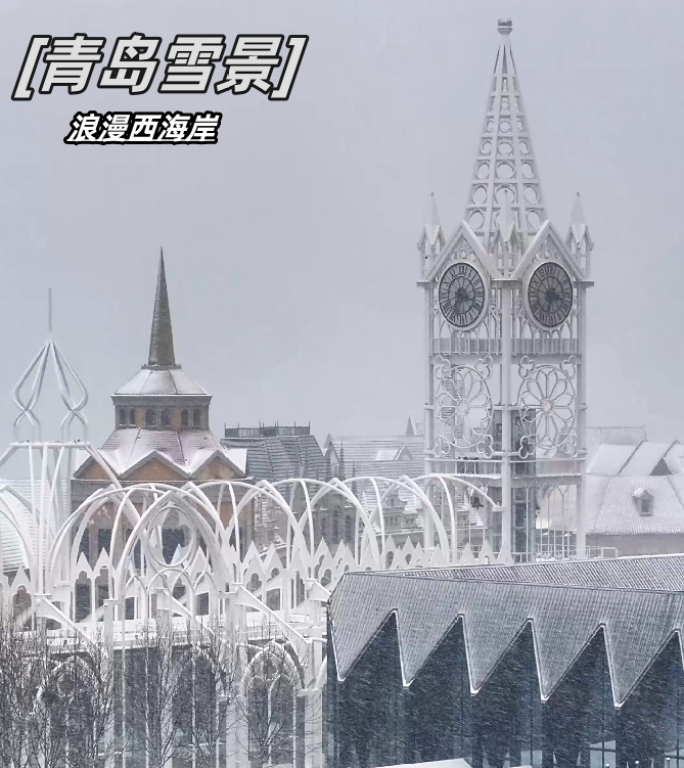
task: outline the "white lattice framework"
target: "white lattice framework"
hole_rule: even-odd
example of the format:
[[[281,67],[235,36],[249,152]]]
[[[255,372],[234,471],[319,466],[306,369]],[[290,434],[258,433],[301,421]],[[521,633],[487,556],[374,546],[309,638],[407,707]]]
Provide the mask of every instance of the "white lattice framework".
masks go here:
[[[0,598],[24,627],[46,620],[56,638],[77,634],[86,638],[102,637],[110,649],[132,647],[139,632],[164,612],[180,625],[189,625],[199,633],[213,633],[218,626],[247,644],[272,643],[274,629],[291,654],[300,694],[313,714],[306,730],[306,764],[321,763],[320,695],[325,679],[325,605],[336,583],[346,571],[415,568],[496,561],[487,533],[500,522],[500,512],[482,487],[455,476],[433,474],[417,478],[362,477],[324,481],[310,478],[294,478],[277,482],[215,481],[179,486],[146,482],[123,487],[101,455],[88,441],[88,422],[83,411],[88,399],[86,388],[50,337],[19,381],[13,396],[19,410],[12,444],[0,459],[0,474],[9,460],[23,453],[28,465],[29,494],[5,484],[0,495],[0,514],[18,543],[22,566],[10,572],[4,565],[0,577]],[[286,528],[281,542],[261,551],[241,540],[242,522],[260,504],[275,509]],[[353,540],[330,544],[315,533],[316,514],[330,499],[353,512]],[[57,440],[45,440],[36,408],[51,366],[66,410]],[[73,510],[69,482],[74,470],[88,455],[98,464],[110,482]],[[411,505],[416,520],[409,534],[396,541],[387,523],[397,495]],[[85,531],[105,520],[112,531],[107,545],[90,559],[80,548]],[[170,558],[163,553],[163,530],[183,530],[183,541]],[[79,616],[78,585],[89,587],[89,611]],[[0,559],[7,543],[0,540]],[[239,751],[229,759],[240,762]],[[246,676],[255,668],[249,663]]]

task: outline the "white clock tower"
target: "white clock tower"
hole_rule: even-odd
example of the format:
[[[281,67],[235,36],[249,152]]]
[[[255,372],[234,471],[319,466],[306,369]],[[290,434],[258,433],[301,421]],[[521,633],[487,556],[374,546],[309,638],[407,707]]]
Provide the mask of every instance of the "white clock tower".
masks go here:
[[[426,471],[464,476],[501,506],[502,511],[486,514],[477,507],[477,497],[463,497],[459,546],[490,544],[503,561],[582,556],[586,553],[582,520],[586,419],[586,301],[592,244],[577,196],[568,235],[564,239],[548,219],[510,42],[511,21],[499,21],[500,42],[464,218],[448,241],[444,237],[432,198],[430,223],[426,224],[418,245],[421,256],[421,285],[425,290],[428,384],[425,424]]]

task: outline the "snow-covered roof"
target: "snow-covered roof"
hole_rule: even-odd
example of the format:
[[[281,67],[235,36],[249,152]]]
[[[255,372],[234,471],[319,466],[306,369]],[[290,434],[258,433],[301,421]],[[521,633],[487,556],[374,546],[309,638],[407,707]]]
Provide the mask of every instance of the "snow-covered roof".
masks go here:
[[[209,397],[208,393],[184,372],[181,367],[154,368],[143,366],[128,382],[118,389],[114,396],[176,396]]]
[[[225,457],[242,475],[246,461],[246,452],[242,449],[225,449],[210,430],[152,430],[127,428],[114,431],[99,451],[101,455],[119,477],[123,477],[142,464],[153,455],[172,464],[184,474],[191,475],[217,455]]]
[[[545,699],[550,696],[593,638],[598,637],[606,654],[615,706],[620,706],[669,641],[680,634],[684,625],[684,555],[526,564],[507,566],[493,565],[413,571],[347,572],[335,589],[328,606],[332,651],[338,680],[354,674],[354,666],[389,620],[398,642],[392,646],[402,657],[393,660],[401,669],[405,686],[414,680],[450,631],[458,632],[465,648],[471,689],[479,692],[525,628],[531,627],[535,665],[539,678],[539,691]]]
[[[246,473],[257,480],[264,479],[273,482],[301,476],[311,478],[324,479],[326,474],[326,466],[323,454],[314,435],[282,435],[253,438],[224,438],[221,443],[229,449],[239,449],[246,452]]]

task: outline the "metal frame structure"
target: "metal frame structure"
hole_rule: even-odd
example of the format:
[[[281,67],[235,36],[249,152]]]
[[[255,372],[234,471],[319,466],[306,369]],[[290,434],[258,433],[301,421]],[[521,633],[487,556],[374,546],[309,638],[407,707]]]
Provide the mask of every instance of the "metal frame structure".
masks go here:
[[[500,521],[500,510],[482,486],[457,476],[433,473],[417,478],[360,477],[325,481],[301,477],[278,482],[216,481],[175,486],[162,483],[121,484],[88,438],[88,422],[83,410],[89,397],[83,384],[50,336],[15,388],[14,399],[19,410],[13,442],[0,459],[0,473],[9,460],[24,454],[31,491],[23,494],[7,483],[0,489],[0,514],[18,540],[23,566],[9,574],[5,566],[0,577],[0,601],[12,610],[19,626],[46,626],[57,644],[69,637],[99,638],[112,653],[134,647],[138,637],[164,615],[178,630],[187,625],[200,637],[222,630],[245,649],[242,691],[248,691],[257,656],[278,637],[290,656],[288,678],[296,678],[296,701],[302,701],[305,712],[303,759],[306,767],[322,765],[322,691],[326,680],[325,643],[326,602],[341,576],[349,570],[381,570],[495,562],[497,558],[489,542],[489,529]],[[241,540],[241,521],[258,503],[272,505],[286,522],[284,541],[261,552]],[[354,511],[354,541],[332,546],[315,535],[316,511],[332,497]],[[58,440],[45,440],[37,410],[46,374],[52,366],[65,410]],[[72,511],[70,482],[74,469],[90,455],[110,481]],[[404,542],[396,543],[386,524],[386,515],[397,512],[391,501],[397,494],[410,499],[420,524]],[[248,765],[247,736],[236,734],[217,765]],[[90,557],[80,548],[86,532],[104,521],[111,531],[106,544]],[[183,541],[169,559],[164,552],[164,530],[183,530]],[[116,765],[126,766],[126,754],[118,756]],[[87,593],[88,611],[78,602]],[[473,524],[473,508],[480,512]],[[295,496],[305,501],[293,506]],[[30,433],[22,440],[25,424]]]
[[[430,203],[430,218],[419,239],[420,280],[425,296],[427,390],[425,413],[426,472],[457,474],[486,487],[503,509],[501,536],[494,549],[518,561],[546,557],[586,556],[583,504],[586,445],[586,289],[592,285],[589,270],[592,245],[578,196],[568,234],[564,240],[548,220],[510,41],[511,21],[501,20],[498,25],[500,40],[464,218],[448,241],[443,234],[433,196]],[[569,276],[573,295],[569,314],[556,327],[544,327],[535,320],[528,303],[528,286],[534,270],[542,264],[555,265]],[[486,299],[476,321],[462,328],[448,321],[440,305],[440,280],[456,265],[479,274]]]

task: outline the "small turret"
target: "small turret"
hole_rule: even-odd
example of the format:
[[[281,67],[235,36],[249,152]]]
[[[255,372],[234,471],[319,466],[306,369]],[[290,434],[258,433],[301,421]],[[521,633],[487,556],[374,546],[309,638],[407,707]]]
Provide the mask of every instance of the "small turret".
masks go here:
[[[420,277],[422,278],[430,269],[432,265],[446,243],[446,242],[440,222],[434,193],[431,193],[428,203],[427,211],[425,217],[426,222],[423,227],[417,246],[421,255],[420,260]]]
[[[566,244],[571,253],[575,256],[586,277],[589,278],[590,268],[590,256],[593,249],[593,243],[590,236],[579,192],[578,192],[574,200],[571,217],[571,222],[566,240]]]

